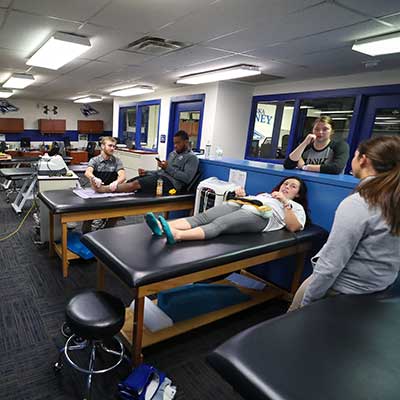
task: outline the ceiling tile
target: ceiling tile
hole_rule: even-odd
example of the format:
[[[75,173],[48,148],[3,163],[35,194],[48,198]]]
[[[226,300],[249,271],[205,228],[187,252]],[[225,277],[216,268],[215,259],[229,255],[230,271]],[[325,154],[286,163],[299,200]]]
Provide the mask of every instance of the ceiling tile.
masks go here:
[[[6,8],[10,5],[12,0],[0,0],[0,7],[1,7],[4,8],[2,7]]]
[[[358,9],[364,13],[369,15],[373,17],[378,17],[399,12],[400,12],[400,4],[398,0],[362,0],[364,1],[356,0],[341,0],[336,3],[342,4],[345,6],[350,7],[354,9]]]
[[[244,29],[249,29],[258,26],[265,31],[269,30],[269,26],[275,19],[280,18],[289,13],[293,13],[305,7],[312,6],[319,2],[315,0],[302,1],[300,0],[276,0],[272,1],[258,0],[246,1],[248,0],[223,0],[203,8],[178,20],[174,23],[160,30],[161,35],[171,39],[196,43],[201,42]],[[282,31],[282,25],[278,28]]]
[[[366,19],[348,11],[336,7],[328,2],[317,6],[293,13],[278,17],[269,23],[267,28],[263,26],[254,27],[222,38],[208,41],[207,44],[214,47],[234,51],[242,52],[273,44],[280,43],[290,40],[316,34],[322,32],[327,32],[361,22]],[[320,17],[324,14],[324,18]]]
[[[211,0],[171,0],[167,1],[159,0],[115,0],[106,7],[89,21],[92,23],[110,27],[116,27],[121,30],[128,31],[143,32],[143,33],[152,31],[172,22],[178,18],[199,8],[212,2]]]
[[[146,60],[150,60],[153,57],[127,51],[120,50],[116,50],[109,53],[105,56],[98,58],[98,61],[112,63],[119,66],[130,66],[139,65],[143,64]]]
[[[142,33],[134,32],[127,33],[119,31],[113,28],[107,28],[98,26],[91,24],[86,24],[75,33],[89,37],[92,47],[83,55],[87,58],[94,59],[104,56],[117,49],[125,48],[131,42],[138,39],[144,35]]]
[[[69,32],[74,32],[78,25],[77,24],[61,21],[45,17],[28,15],[20,12],[12,11],[8,17],[1,32],[0,39],[0,47],[11,49],[24,52],[26,58],[34,51],[53,33],[59,30]]]
[[[45,16],[49,16],[77,21],[84,21],[94,14],[107,4],[110,0],[67,0],[69,1],[61,0],[42,0],[38,1],[26,0],[14,0],[12,5],[13,9],[29,12]]]
[[[327,51],[333,49],[345,47],[350,48],[356,39],[359,39],[388,32],[390,29],[374,21],[370,21],[361,23],[348,27],[315,35],[300,39],[290,41],[274,46],[264,46],[245,54],[253,55],[265,59],[273,59],[280,58],[294,61],[299,55],[310,54],[322,51]]]
[[[0,48],[0,68],[8,68],[16,70],[24,71],[27,67],[25,63],[24,57],[24,53],[22,52],[18,52],[13,50],[3,49]]]

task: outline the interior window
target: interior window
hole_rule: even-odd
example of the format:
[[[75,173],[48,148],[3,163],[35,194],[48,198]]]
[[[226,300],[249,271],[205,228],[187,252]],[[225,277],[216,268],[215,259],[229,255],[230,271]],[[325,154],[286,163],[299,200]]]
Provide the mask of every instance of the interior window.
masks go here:
[[[376,112],[372,134],[371,136],[374,137],[385,135],[399,135],[400,121],[400,108],[377,108]]]
[[[126,107],[120,109],[120,115],[122,119],[122,125],[120,128],[119,137],[122,143],[126,144],[128,148],[152,150],[157,151],[158,139],[159,121],[160,105],[158,100],[156,104],[138,104]]]
[[[274,159],[285,158],[288,141],[293,117],[294,101],[289,100],[282,102],[258,102],[254,123],[253,134],[247,156],[259,159]]]
[[[302,131],[302,137],[304,137],[311,132],[315,120],[321,116],[331,116],[334,126],[335,136],[343,139],[347,139],[353,114],[355,99],[354,97],[344,97],[340,98],[330,98],[320,99],[302,100],[300,106],[300,121],[304,122],[299,126]]]
[[[140,106],[139,109],[141,119],[140,138],[140,143],[141,147],[155,150],[157,147],[158,123],[159,121],[159,110],[160,106],[158,105],[150,105]]]

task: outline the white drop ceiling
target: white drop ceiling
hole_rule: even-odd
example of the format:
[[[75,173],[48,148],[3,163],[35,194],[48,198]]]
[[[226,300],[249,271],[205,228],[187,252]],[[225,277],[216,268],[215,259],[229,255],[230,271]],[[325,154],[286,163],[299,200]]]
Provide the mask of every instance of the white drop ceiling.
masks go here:
[[[135,84],[151,85],[160,90],[176,87],[175,81],[181,75],[243,63],[260,66],[264,76],[275,75],[288,80],[296,80],[357,73],[371,70],[371,64],[376,58],[350,51],[354,40],[400,30],[400,0],[160,0],[0,0],[0,85],[12,73],[29,72],[35,76],[35,83],[25,90],[17,91],[14,97],[66,100],[89,94],[102,95],[111,101],[109,94],[113,89]],[[56,30],[88,36],[93,47],[80,57],[56,71],[25,65],[26,59]],[[148,56],[127,51],[126,46],[144,36],[152,36],[188,43],[189,47],[160,56]],[[400,54],[377,57],[379,63],[372,67],[376,72],[400,67]]]

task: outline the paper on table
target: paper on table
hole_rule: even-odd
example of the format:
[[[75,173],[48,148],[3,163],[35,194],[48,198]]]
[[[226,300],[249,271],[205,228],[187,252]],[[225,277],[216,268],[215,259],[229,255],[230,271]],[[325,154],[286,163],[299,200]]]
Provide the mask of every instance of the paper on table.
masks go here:
[[[133,195],[135,194],[130,192],[128,193],[99,193],[94,190],[95,189],[89,188],[82,189],[78,188],[75,188],[77,189],[73,189],[73,192],[80,197],[85,199],[94,198],[100,198],[113,197],[120,196]]]
[[[145,297],[144,314],[144,324],[151,332],[155,332],[162,329],[169,327],[173,325],[173,320],[163,311],[147,297]],[[134,312],[135,302],[134,300],[130,305],[130,309]]]
[[[265,288],[265,284],[259,281],[237,273],[231,273],[226,279],[239,286],[240,286],[251,289],[261,291]]]

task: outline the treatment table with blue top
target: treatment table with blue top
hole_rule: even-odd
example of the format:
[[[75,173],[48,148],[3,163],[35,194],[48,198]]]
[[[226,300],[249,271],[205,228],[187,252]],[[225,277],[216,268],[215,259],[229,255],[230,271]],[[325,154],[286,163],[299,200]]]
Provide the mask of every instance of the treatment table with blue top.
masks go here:
[[[64,278],[68,276],[69,260],[78,259],[80,256],[72,252],[67,249],[67,223],[98,219],[112,218],[145,214],[148,212],[165,212],[185,210],[192,210],[194,205],[194,194],[185,194],[172,196],[150,197],[146,197],[135,194],[113,197],[84,199],[75,194],[71,189],[66,190],[52,190],[39,193],[38,197],[40,200],[49,211],[49,250],[50,256],[56,254],[62,259],[62,269]],[[61,239],[60,243],[56,243],[55,232],[55,217],[59,217],[61,228]]]
[[[146,224],[135,224],[97,231],[84,235],[81,240],[94,254],[98,260],[98,288],[103,290],[105,283],[105,269],[109,270],[131,289],[135,302],[134,314],[127,308],[125,325],[122,330],[122,336],[131,347],[133,364],[138,365],[142,360],[142,348],[243,310],[255,305],[289,293],[272,285],[261,291],[247,289],[243,291],[250,296],[249,300],[215,311],[176,323],[172,326],[156,332],[150,332],[144,326],[144,308],[145,296],[153,295],[166,290],[201,281],[209,280],[238,271],[242,271],[252,266],[294,255],[296,262],[296,270],[292,279],[289,295],[293,295],[299,286],[306,255],[315,243],[326,240],[326,230],[314,225],[309,227],[302,232],[294,233],[284,230],[262,233],[250,233],[243,235],[223,235],[209,241],[182,242],[172,246],[166,244],[166,238],[153,237]],[[225,279],[216,283],[230,284]]]

